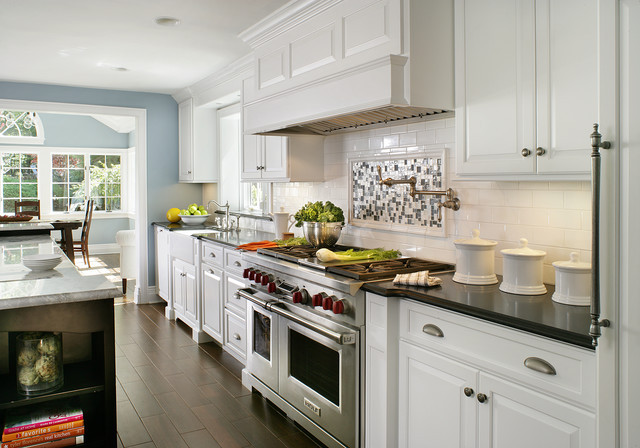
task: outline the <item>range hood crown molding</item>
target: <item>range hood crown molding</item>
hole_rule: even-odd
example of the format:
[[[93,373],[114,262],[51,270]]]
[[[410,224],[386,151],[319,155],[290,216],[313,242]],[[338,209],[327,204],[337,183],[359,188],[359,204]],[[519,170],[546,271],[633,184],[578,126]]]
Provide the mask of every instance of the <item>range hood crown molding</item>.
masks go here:
[[[240,33],[238,37],[246,43],[253,49],[265,43],[279,35],[317,15],[343,1],[344,0],[293,0],[255,24]]]

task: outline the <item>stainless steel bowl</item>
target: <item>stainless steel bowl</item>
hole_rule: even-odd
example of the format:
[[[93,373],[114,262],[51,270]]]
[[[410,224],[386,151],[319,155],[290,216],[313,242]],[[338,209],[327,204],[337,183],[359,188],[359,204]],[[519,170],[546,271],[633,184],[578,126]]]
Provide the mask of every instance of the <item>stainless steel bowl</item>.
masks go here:
[[[333,247],[339,239],[343,223],[311,222],[303,222],[303,232],[305,237],[310,244],[317,248]]]

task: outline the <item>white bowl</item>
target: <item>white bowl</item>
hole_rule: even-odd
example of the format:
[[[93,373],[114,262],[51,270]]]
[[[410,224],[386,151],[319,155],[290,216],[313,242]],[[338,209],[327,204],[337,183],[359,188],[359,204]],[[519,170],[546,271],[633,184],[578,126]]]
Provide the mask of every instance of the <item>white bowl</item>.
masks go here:
[[[589,306],[591,301],[591,263],[579,262],[579,254],[576,252],[571,252],[569,261],[557,261],[552,263],[555,269],[556,285],[552,300],[556,302],[570,305],[583,306]]]
[[[480,239],[479,235],[480,231],[477,229],[472,230],[472,238],[464,240],[457,240],[453,242],[456,247],[456,271],[453,277],[453,281],[464,284],[479,285],[487,285],[494,284],[498,282],[495,272],[495,251],[496,241]]]
[[[543,260],[546,255],[545,251],[532,249],[527,247],[528,241],[524,238],[520,238],[520,247],[511,249],[505,249],[501,250],[503,257],[503,281],[499,288],[501,291],[513,294],[524,295],[538,295],[545,294],[547,290],[543,282]]]
[[[58,265],[62,262],[62,255],[50,254],[37,254],[31,255],[23,256],[22,261],[23,265],[29,269],[33,271],[42,271],[54,269]]]
[[[210,215],[206,214],[207,215],[179,215],[182,221],[185,225],[199,225],[204,223]]]

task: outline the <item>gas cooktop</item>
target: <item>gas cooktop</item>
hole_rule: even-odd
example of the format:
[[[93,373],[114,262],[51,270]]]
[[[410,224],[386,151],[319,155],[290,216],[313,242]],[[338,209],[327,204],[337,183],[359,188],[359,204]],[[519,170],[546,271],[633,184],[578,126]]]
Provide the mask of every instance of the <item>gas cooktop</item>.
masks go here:
[[[451,264],[415,258],[400,258],[388,260],[371,261],[340,265],[328,266],[326,269],[328,272],[359,280],[365,281],[386,278],[391,278],[398,274],[408,273],[428,270],[432,273],[439,273],[455,270],[455,266]]]
[[[256,250],[260,254],[271,256],[276,258],[294,262],[298,262],[303,259],[315,258],[315,254],[318,249],[310,245],[298,245],[294,246],[283,246],[271,248],[264,248]],[[350,246],[335,245],[331,250],[336,251],[345,251],[351,249],[361,249]]]

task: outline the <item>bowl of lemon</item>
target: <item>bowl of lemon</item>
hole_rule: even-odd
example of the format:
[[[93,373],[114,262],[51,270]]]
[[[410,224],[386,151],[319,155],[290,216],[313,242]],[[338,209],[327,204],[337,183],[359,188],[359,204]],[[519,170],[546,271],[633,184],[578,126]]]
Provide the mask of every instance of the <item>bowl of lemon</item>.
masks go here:
[[[195,204],[191,204],[185,209],[180,210],[179,216],[182,222],[186,225],[200,225],[204,223],[210,215],[207,212],[206,208],[202,205],[198,206],[199,205]]]

